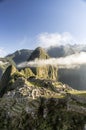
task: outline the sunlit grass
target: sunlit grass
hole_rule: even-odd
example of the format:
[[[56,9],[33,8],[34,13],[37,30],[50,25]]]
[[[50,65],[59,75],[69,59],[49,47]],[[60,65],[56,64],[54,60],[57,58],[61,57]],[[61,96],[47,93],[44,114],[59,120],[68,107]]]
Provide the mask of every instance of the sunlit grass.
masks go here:
[[[82,90],[80,91],[70,91],[69,93],[80,96],[86,97],[86,91],[84,90],[85,91]]]

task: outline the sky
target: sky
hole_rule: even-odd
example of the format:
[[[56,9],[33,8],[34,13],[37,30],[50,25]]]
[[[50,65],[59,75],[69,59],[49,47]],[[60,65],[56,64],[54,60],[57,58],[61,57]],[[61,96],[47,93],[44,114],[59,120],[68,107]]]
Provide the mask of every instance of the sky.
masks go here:
[[[0,57],[13,52],[20,49],[33,49],[38,46],[47,47],[51,46],[55,46],[59,44],[68,44],[66,43],[75,44],[75,43],[82,44],[82,43],[86,44],[86,1],[84,0],[0,0]]]

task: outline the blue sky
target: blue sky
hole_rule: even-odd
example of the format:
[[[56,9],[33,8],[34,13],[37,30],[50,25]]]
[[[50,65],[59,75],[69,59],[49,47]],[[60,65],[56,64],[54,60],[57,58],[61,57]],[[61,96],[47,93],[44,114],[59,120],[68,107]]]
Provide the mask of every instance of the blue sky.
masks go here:
[[[0,2],[0,54],[1,56],[5,54],[6,53],[10,53],[16,50],[24,48],[29,49],[33,49],[38,46],[40,45],[48,47],[53,44],[55,45],[59,43],[60,42],[69,41],[71,40],[76,41],[76,40],[80,43],[85,43],[86,39],[86,4],[85,0],[2,0],[2,2]],[[48,46],[45,45],[47,44]]]

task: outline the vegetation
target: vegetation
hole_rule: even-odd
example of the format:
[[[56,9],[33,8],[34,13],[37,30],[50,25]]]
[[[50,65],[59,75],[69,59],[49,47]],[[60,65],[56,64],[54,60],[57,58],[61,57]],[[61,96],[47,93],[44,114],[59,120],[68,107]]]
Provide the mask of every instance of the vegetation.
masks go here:
[[[16,62],[14,63],[16,64],[23,63],[21,62],[27,61],[27,60],[31,54],[32,52],[32,50],[24,49],[20,50],[19,50],[15,52],[14,53],[7,56],[5,57],[9,59],[9,58],[13,60],[12,61]]]
[[[58,71],[58,67],[53,66],[49,65],[43,65],[45,66],[35,67],[30,67],[33,73],[38,77],[43,79],[44,78],[45,79],[58,80],[58,73],[57,75]]]
[[[29,68],[24,68],[26,69],[22,69],[20,72],[24,75],[25,75],[26,78],[28,78],[32,76],[35,76],[31,69]]]
[[[39,59],[48,59],[49,57],[49,56],[43,48],[39,47],[35,49],[30,56],[28,60],[29,61],[35,60],[36,58]]]
[[[57,103],[57,100],[52,98],[51,98],[47,100],[44,98],[40,98],[34,101],[27,102],[26,105],[22,99],[22,103],[18,101],[18,103],[15,99],[5,100],[8,102],[6,102],[2,99],[1,103],[2,103],[3,106],[0,106],[0,129],[3,130],[22,130],[34,130],[32,129],[41,130],[82,130],[84,129],[84,125],[86,122],[86,116],[81,114],[79,114],[76,112],[69,112],[66,110],[66,106],[65,101],[62,105],[61,102],[64,101],[63,99]],[[25,110],[25,106],[28,106],[28,103],[29,103],[29,110],[31,107],[32,111],[33,112],[28,112]],[[7,111],[7,107],[10,112],[8,115]],[[37,105],[34,104],[36,103]],[[8,104],[10,105],[7,105]],[[14,108],[16,109],[13,109]]]
[[[24,68],[22,70],[18,71],[15,66],[11,65],[9,66],[8,66],[6,70],[2,76],[0,83],[0,130],[84,130],[84,126],[86,123],[86,91],[78,91],[73,89],[69,86],[65,84],[65,85],[60,82],[57,81],[58,77],[58,68],[50,65],[38,67]],[[37,48],[32,54],[29,59],[29,61],[34,59],[37,58],[41,59],[45,59],[49,58],[48,54],[42,49],[41,48]],[[19,57],[20,56],[22,55],[20,51],[16,52],[17,53]]]

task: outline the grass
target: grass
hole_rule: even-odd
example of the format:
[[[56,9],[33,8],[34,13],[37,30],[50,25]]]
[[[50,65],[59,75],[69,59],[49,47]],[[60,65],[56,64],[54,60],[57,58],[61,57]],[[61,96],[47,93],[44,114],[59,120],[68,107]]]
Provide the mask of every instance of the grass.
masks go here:
[[[70,91],[69,93],[79,96],[86,97],[86,91],[84,90],[85,91],[82,90],[80,91]]]
[[[60,99],[61,98],[65,98],[65,95],[55,94],[51,95],[53,96],[49,95],[44,95],[43,97],[47,98],[45,99],[55,98]]]

